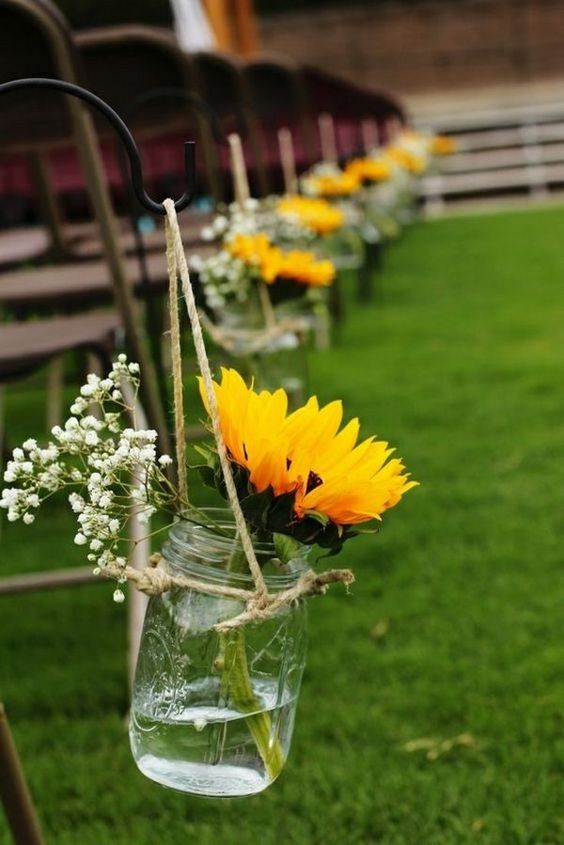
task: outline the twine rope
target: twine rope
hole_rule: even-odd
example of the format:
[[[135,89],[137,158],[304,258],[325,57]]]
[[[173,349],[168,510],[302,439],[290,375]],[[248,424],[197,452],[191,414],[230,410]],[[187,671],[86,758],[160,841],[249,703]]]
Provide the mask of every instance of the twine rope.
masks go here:
[[[223,436],[211,371],[205,347],[200,319],[196,305],[173,201],[167,198],[163,204],[167,214],[166,225],[167,267],[169,275],[170,305],[175,425],[177,440],[177,457],[185,471],[185,440],[183,423],[182,372],[178,310],[179,299],[177,287],[179,276],[192,330],[194,344],[229,502],[234,518],[235,524],[254,584],[253,590],[239,588],[172,573],[160,554],[152,555],[145,569],[139,570],[129,566],[121,567],[114,563],[106,565],[101,571],[103,575],[122,581],[129,580],[143,593],[153,596],[167,592],[173,588],[182,588],[245,602],[245,608],[241,613],[214,626],[217,631],[227,631],[245,624],[265,620],[307,595],[323,594],[331,583],[339,582],[349,585],[355,581],[351,570],[329,570],[318,575],[311,569],[302,573],[294,585],[276,594],[269,594],[260,566],[257,560],[249,530],[240,505]]]
[[[165,218],[167,267],[169,283],[170,339],[173,386],[174,419],[175,427],[175,445],[177,474],[179,494],[179,504],[181,504],[184,496],[188,496],[186,461],[186,439],[183,392],[182,367],[182,356],[181,347],[176,256],[172,234],[168,232],[170,227],[169,217]]]
[[[213,323],[204,313],[200,313],[200,322],[213,341],[228,351],[235,352],[243,341],[252,347],[252,352],[260,352],[266,350],[282,337],[287,334],[304,335],[312,329],[309,321],[302,317],[280,319],[273,325],[257,331],[224,326]]]
[[[318,574],[310,569],[302,573],[294,585],[276,594],[268,594],[268,603],[261,608],[253,601],[256,595],[254,590],[234,587],[224,584],[218,584],[183,575],[176,575],[171,572],[166,560],[157,552],[150,557],[148,565],[142,570],[129,566],[123,568],[111,563],[101,570],[101,574],[109,578],[126,579],[135,585],[138,590],[149,596],[160,595],[174,588],[192,590],[214,596],[228,598],[246,602],[246,608],[242,613],[214,625],[214,629],[221,633],[251,622],[262,621],[272,617],[282,608],[293,604],[303,597],[315,595],[323,595],[331,584],[339,582],[348,586],[354,582],[354,574],[349,570],[328,570]]]
[[[196,305],[174,204],[170,198],[163,202],[167,215],[168,226],[166,231],[167,252],[175,257],[169,269],[174,276],[175,284],[179,275],[189,317],[197,359],[202,377],[214,435],[229,502],[241,542],[255,585],[255,601],[257,608],[265,605],[268,593],[261,569],[256,558],[252,541],[239,501],[225,444],[222,434],[218,407],[209,362],[207,355],[200,321]],[[182,379],[181,368],[178,376]]]

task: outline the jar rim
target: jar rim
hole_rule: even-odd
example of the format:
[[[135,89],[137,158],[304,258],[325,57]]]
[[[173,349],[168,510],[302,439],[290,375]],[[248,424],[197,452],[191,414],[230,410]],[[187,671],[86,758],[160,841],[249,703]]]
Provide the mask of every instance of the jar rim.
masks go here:
[[[169,531],[167,542],[163,545],[163,557],[172,567],[185,573],[189,572],[200,580],[213,583],[228,584],[245,589],[253,589],[254,583],[252,574],[229,571],[212,564],[218,560],[206,562],[195,558],[194,540],[204,543],[214,541],[214,550],[226,558],[233,549],[236,539],[236,529],[233,514],[228,508],[212,507],[199,510],[232,536],[223,536],[213,530],[213,528],[183,517],[178,518]],[[264,574],[264,580],[269,591],[274,592],[293,586],[301,575],[308,569],[307,558],[311,547],[303,546],[301,554],[284,565],[279,562],[273,543],[261,542],[253,544],[258,559],[276,561],[286,569],[278,574]]]

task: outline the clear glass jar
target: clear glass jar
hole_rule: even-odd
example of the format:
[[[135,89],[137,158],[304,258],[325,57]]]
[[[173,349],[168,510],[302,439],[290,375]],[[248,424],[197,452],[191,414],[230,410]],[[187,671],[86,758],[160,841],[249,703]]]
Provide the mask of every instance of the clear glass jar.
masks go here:
[[[306,602],[283,608],[275,617],[223,633],[215,632],[213,625],[236,615],[245,607],[242,600],[186,589],[175,589],[149,600],[136,671],[130,720],[130,744],[138,769],[149,778],[172,789],[212,797],[241,797],[261,792],[275,780],[283,767],[289,751],[306,652]],[[222,537],[209,528],[182,521],[173,526],[162,552],[172,572],[209,584],[253,589],[251,576],[234,571],[243,558],[229,511],[211,509],[205,512],[227,535]],[[276,593],[293,585],[306,566],[306,554],[283,566],[276,557],[272,544],[257,544],[255,548],[270,593]]]
[[[232,305],[225,311],[220,324],[227,334],[224,347],[216,337],[217,348],[212,355],[217,364],[236,368],[248,383],[252,378],[255,389],[273,391],[281,387],[287,392],[291,410],[306,402],[308,386],[307,337],[304,332],[298,332],[290,329],[265,341],[265,318],[262,312],[247,308],[246,304],[238,308]],[[274,309],[277,320],[283,317],[300,317],[301,324],[307,325],[306,319],[297,307],[292,303],[285,308],[279,305]],[[309,318],[312,313],[306,312]]]

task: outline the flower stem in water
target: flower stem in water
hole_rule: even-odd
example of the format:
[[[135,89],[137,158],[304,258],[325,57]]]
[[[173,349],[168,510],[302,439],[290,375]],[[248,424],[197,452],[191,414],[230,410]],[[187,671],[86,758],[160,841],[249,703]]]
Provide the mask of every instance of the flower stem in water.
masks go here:
[[[279,739],[272,736],[272,720],[268,712],[252,712],[259,710],[261,705],[253,691],[248,668],[245,646],[245,635],[243,630],[237,629],[226,634],[220,634],[220,649],[224,662],[221,681],[222,693],[225,697],[229,696],[235,707],[242,712],[251,714],[245,719],[264,764],[269,779],[273,780],[279,775],[285,761]]]

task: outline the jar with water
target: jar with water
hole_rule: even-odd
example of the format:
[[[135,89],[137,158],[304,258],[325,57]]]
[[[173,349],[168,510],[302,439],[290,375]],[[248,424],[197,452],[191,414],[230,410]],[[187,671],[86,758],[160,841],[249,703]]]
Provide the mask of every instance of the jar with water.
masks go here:
[[[136,672],[130,720],[130,743],[135,762],[142,773],[165,787],[209,797],[242,797],[261,792],[279,776],[289,753],[306,651],[306,603],[283,607],[277,616],[220,633],[213,628],[216,623],[232,618],[245,608],[241,599],[184,588],[175,588],[150,600],[147,610]],[[244,561],[231,516],[226,510],[206,510],[206,520],[218,527],[181,521],[173,526],[162,553],[172,573],[183,575],[216,589],[227,586],[253,590],[252,576],[240,570]],[[306,567],[305,554],[283,565],[277,558],[272,544],[258,544],[254,546],[271,594],[292,587]]]

